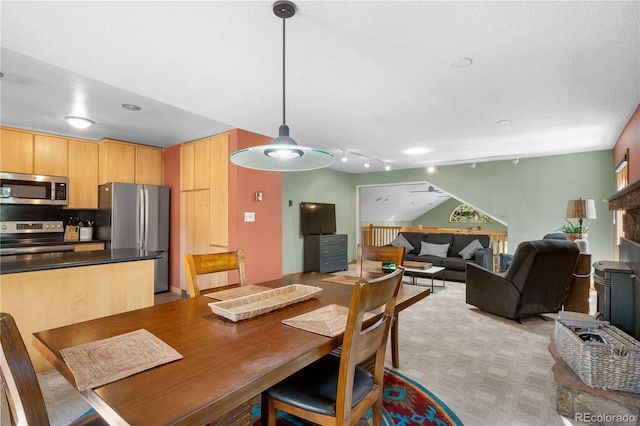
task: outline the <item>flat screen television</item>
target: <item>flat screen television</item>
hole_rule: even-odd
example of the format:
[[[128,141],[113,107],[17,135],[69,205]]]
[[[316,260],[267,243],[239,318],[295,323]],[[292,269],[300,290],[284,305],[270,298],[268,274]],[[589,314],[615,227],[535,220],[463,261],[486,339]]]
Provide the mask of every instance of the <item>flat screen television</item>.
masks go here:
[[[302,202],[300,205],[300,223],[302,235],[331,234],[336,233],[336,227],[335,204],[318,203],[310,202]]]

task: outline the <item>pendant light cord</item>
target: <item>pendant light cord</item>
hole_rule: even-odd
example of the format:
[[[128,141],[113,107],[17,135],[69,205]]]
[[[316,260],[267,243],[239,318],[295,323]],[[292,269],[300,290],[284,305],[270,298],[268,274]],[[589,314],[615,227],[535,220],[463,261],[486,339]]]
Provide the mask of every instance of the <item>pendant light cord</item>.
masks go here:
[[[283,80],[282,84],[283,90],[283,103],[282,101],[283,109],[283,125],[286,125],[286,101],[285,96],[286,90],[285,67],[285,44],[286,36],[285,38],[286,18],[286,13],[283,13],[282,21],[283,23],[283,46],[282,63],[283,73],[282,71]]]

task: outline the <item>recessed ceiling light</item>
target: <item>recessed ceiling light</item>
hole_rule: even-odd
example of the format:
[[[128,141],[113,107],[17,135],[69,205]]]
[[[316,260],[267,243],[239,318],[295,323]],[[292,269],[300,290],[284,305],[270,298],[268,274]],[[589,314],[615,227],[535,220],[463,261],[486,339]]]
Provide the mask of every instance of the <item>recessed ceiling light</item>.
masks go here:
[[[500,125],[507,125],[511,123],[511,120],[505,119],[507,120],[501,120],[497,121],[497,124]]]
[[[139,106],[132,104],[128,104],[124,103],[126,104],[121,104],[121,107],[126,110],[131,111],[140,111],[142,108]]]
[[[458,58],[451,63],[451,66],[455,68],[465,68],[471,65],[472,63],[472,59],[468,58]]]
[[[94,124],[94,122],[93,121],[86,118],[80,117],[71,116],[67,116],[63,118],[72,126],[76,128],[82,129],[87,128]]]

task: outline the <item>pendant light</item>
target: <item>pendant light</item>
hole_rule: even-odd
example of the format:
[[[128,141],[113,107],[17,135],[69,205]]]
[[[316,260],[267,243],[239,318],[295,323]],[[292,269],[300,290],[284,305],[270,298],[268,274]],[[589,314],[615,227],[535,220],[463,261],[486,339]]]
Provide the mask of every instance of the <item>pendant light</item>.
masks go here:
[[[332,165],[335,159],[331,153],[318,149],[298,145],[294,139],[289,136],[289,128],[286,123],[285,92],[285,25],[286,19],[292,17],[295,13],[295,5],[287,0],[274,2],[273,11],[277,17],[282,18],[283,28],[283,52],[282,56],[283,68],[282,76],[283,98],[282,102],[283,110],[283,123],[279,128],[279,135],[269,145],[265,145],[242,149],[231,154],[230,159],[236,165],[247,168],[271,171],[303,171],[323,168]]]

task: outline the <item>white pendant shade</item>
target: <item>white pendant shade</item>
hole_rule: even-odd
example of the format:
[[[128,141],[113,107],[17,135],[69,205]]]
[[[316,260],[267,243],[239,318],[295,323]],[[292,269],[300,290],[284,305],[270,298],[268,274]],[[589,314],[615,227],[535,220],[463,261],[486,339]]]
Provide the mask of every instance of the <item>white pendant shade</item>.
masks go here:
[[[269,171],[305,171],[318,169],[330,166],[334,163],[335,159],[331,153],[318,149],[300,146],[289,135],[289,128],[286,124],[285,117],[285,38],[285,20],[295,15],[295,5],[288,0],[278,0],[273,7],[273,12],[277,17],[282,18],[283,28],[283,123],[279,128],[279,135],[270,144],[243,149],[231,154],[230,161],[239,166],[253,169]]]
[[[333,164],[335,159],[333,155],[323,150],[296,145],[271,143],[272,144],[253,147],[240,150],[231,154],[230,160],[235,164],[243,167],[260,170],[271,171],[305,171],[323,168]],[[267,154],[274,150],[284,152],[300,151],[300,156],[295,155],[288,158],[285,156],[277,158]]]

